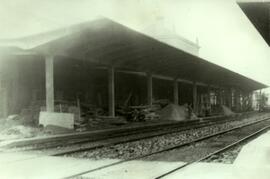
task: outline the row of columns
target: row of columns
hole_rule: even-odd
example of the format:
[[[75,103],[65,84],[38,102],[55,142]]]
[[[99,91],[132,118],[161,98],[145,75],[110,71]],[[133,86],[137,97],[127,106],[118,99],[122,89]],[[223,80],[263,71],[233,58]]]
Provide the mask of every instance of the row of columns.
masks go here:
[[[46,87],[46,111],[50,112],[54,112],[54,69],[54,64],[53,66],[54,61],[54,57],[48,54],[45,58],[45,67]],[[115,72],[114,67],[110,67],[108,70],[108,108],[109,116],[114,117],[115,117]],[[153,98],[153,78],[151,73],[147,73],[147,104],[151,106],[153,102],[152,100]],[[173,100],[174,104],[179,104],[179,93],[178,82],[176,78],[173,82]],[[197,104],[197,86],[195,82],[193,85],[193,104]],[[196,105],[194,105],[194,110],[196,109]]]
[[[54,112],[54,55],[45,55],[45,70],[46,86],[46,110],[49,112]],[[109,116],[115,117],[115,70],[113,66],[108,69],[108,108]],[[153,76],[151,73],[147,73],[147,104],[152,106],[153,100]],[[2,112],[5,117],[8,113],[7,110],[7,97],[7,91],[2,87],[0,82],[0,90],[2,101],[3,103],[2,108]],[[173,104],[179,104],[179,91],[178,80],[174,78],[173,83]],[[197,85],[195,81],[193,84],[193,108],[196,113],[198,107],[197,104],[197,98],[198,94]],[[225,91],[226,101],[227,105],[231,108],[233,103],[232,94],[233,92],[231,88],[227,91]],[[235,93],[234,98],[234,105],[238,108],[240,101],[240,90],[234,90]],[[210,99],[210,88],[208,85],[208,89],[209,101]],[[220,105],[224,102],[220,98]],[[221,97],[221,89],[219,93]]]
[[[108,77],[109,81],[108,80],[109,86],[109,93],[108,91],[109,97],[109,115],[113,117],[115,116],[115,88],[114,83],[115,85],[114,72],[114,68],[112,67],[110,68],[109,69],[109,73]],[[153,77],[151,73],[147,73],[147,103],[150,107],[153,103]],[[179,104],[178,84],[177,80],[174,80],[174,92],[173,90],[174,98],[174,104]]]
[[[47,55],[45,59],[46,87],[46,108],[48,112],[53,112],[54,110],[54,80],[53,75],[54,77],[54,72],[53,67],[54,69],[53,61],[54,63],[54,57],[50,55]],[[110,67],[108,70],[108,108],[109,116],[114,117],[115,117],[115,71],[114,67]],[[147,103],[148,105],[152,105],[153,101],[152,102],[153,96],[153,77],[151,73],[147,73]],[[177,79],[176,78],[173,82],[173,103],[175,104],[179,104],[179,88]],[[193,108],[196,113],[197,110],[197,85],[195,81],[193,84]],[[210,101],[210,87],[208,86],[209,99]],[[219,91],[219,96],[221,96],[221,91]],[[222,103],[222,99],[220,99],[220,103]],[[229,93],[232,94],[232,92]]]

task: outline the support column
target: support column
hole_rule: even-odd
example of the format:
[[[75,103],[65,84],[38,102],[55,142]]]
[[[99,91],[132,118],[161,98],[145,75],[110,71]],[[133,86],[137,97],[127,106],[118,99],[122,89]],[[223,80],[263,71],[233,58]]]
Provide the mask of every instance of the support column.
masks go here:
[[[197,111],[197,86],[195,81],[193,84],[193,109],[196,115]]]
[[[240,91],[237,89],[235,89],[235,106],[237,111],[240,111]]]
[[[248,101],[249,103],[248,98],[248,93],[245,91],[243,91],[242,94],[242,108],[241,106],[242,110],[246,111],[248,108],[248,104],[249,106]]]
[[[4,118],[8,117],[8,111],[9,113],[8,108],[9,110],[8,105],[9,107],[8,100],[8,94],[7,85],[8,87],[7,82],[6,75],[2,72],[0,71],[0,118],[2,117]],[[0,69],[1,70],[3,69]]]
[[[212,110],[211,101],[211,89],[209,85],[207,87],[207,105],[208,115],[210,115]]]
[[[2,88],[2,98],[3,102],[2,100],[3,103],[2,108],[3,106],[2,110],[3,109],[2,113],[4,118],[8,117],[9,110],[7,109],[9,109],[8,105],[9,107],[8,102],[8,92],[7,88]]]
[[[153,90],[152,87],[153,89],[152,84],[152,75],[153,74],[149,73],[147,75],[147,104],[151,106],[152,104],[153,92]]]
[[[220,87],[219,92],[220,100],[219,98],[220,102],[219,101],[220,105],[223,105],[224,104],[224,100],[223,97],[224,99],[223,89],[221,88]]]
[[[231,110],[232,106],[232,90],[230,87],[228,90],[228,97],[227,95],[228,101],[228,106]]]
[[[243,94],[241,90],[239,90],[239,108],[242,113],[243,103]]]
[[[231,99],[232,105],[232,109],[235,109],[236,105],[235,106],[236,102],[235,96],[235,92],[234,88],[231,88]]]
[[[108,105],[109,109],[109,116],[114,117],[115,117],[115,77],[114,68],[112,67],[110,67],[108,71],[108,89],[109,101],[108,99],[109,103]]]
[[[259,104],[258,107],[260,112],[262,110],[263,104],[262,91],[263,90],[259,90],[259,101],[258,99]]]
[[[249,92],[249,102],[250,108],[252,111],[253,107],[253,92],[251,92],[253,91]]]
[[[175,79],[173,84],[174,88],[173,95],[174,93],[174,104],[178,105],[179,103],[179,96],[178,91],[179,93],[178,89],[179,90],[178,86],[178,82],[177,79]]]
[[[45,64],[46,82],[46,111],[49,112],[54,112],[54,72],[53,67],[54,69],[54,63],[53,65],[54,60],[53,56],[49,55],[48,54],[45,58]]]
[[[211,89],[209,85],[207,87],[207,101],[208,105],[211,105]]]

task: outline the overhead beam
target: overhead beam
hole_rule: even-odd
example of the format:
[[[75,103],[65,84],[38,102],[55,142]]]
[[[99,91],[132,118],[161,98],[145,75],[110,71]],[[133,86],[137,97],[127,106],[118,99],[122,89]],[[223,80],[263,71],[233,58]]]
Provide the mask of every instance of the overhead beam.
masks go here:
[[[116,72],[128,74],[131,74],[141,76],[146,76],[148,75],[144,72],[135,71],[127,70],[116,69]],[[171,77],[160,75],[152,74],[152,77],[158,79],[166,80],[170,81],[174,81],[175,79]],[[188,80],[179,78],[177,78],[177,82],[187,83],[189,84],[193,84],[193,81]],[[208,86],[210,85],[204,84],[206,83],[196,82],[197,86]],[[213,86],[212,84],[211,86]]]
[[[135,75],[142,76],[147,76],[147,73],[140,71],[127,70],[114,68],[116,73],[122,73]],[[152,73],[152,78],[160,79],[164,80],[173,81],[175,80],[175,78],[167,76],[155,74]],[[207,84],[202,82],[196,82],[196,85],[199,86],[203,86],[205,87],[210,86],[212,88],[219,88],[219,86],[211,84]],[[193,84],[193,81],[179,78],[177,78],[177,82],[191,84]],[[102,66],[98,66],[95,68],[99,69],[103,69],[105,70],[110,68],[110,67],[103,65]]]
[[[126,58],[127,56],[139,58],[143,58],[146,59],[150,57],[154,57],[152,56],[155,55],[151,49],[145,48],[141,48],[137,49],[133,48],[133,50],[124,50],[124,52],[120,53],[119,53],[113,58],[112,59],[112,63],[117,66],[122,65],[124,63],[131,61],[131,59],[127,59]],[[111,57],[112,55],[113,54],[108,54],[108,57]],[[125,61],[121,60],[123,59],[126,59]],[[158,55],[157,56],[158,58]]]
[[[135,75],[142,76],[147,76],[147,73],[139,71],[126,70],[114,68],[115,72],[118,73],[122,73]],[[152,73],[152,78],[160,79],[164,80],[173,81],[175,80],[175,78],[167,76],[155,74]],[[197,87],[198,86],[201,86],[208,87],[208,86],[212,88],[220,88],[216,85],[208,84],[201,82],[196,82]],[[195,83],[193,81],[179,78],[177,78],[177,82],[191,84]],[[98,66],[95,68],[99,69],[103,69],[105,70],[111,68],[107,66]]]
[[[54,57],[51,55],[46,55],[45,58],[45,65],[46,87],[46,111],[49,112],[54,112],[54,69],[53,71],[54,65]]]

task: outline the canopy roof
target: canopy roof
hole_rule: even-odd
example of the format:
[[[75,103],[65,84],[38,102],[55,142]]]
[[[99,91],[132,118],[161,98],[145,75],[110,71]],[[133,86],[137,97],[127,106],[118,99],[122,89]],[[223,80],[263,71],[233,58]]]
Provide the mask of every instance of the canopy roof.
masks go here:
[[[150,72],[154,74],[161,75],[174,78],[178,78],[186,80],[199,82],[211,85],[217,85],[223,87],[233,87],[248,91],[255,90],[267,87],[267,86],[248,78],[195,56],[145,35],[106,18],[100,18],[96,20],[62,29],[63,33],[60,33],[61,30],[57,30],[57,33],[53,32],[49,32],[35,37],[35,42],[39,45],[35,46],[33,44],[30,50],[40,53],[52,53],[56,55],[72,57],[73,58],[86,60],[100,65],[113,66],[117,68],[142,72]],[[41,43],[37,43],[39,38],[44,40],[43,36],[49,37],[48,33],[55,34],[61,34],[58,39],[54,34],[52,40]],[[21,39],[29,42],[29,38],[25,39]]]

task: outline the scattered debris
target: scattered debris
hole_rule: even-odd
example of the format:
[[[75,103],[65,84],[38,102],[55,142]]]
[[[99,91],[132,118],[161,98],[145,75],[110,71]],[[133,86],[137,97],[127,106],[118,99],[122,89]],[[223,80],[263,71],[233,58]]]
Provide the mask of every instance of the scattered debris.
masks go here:
[[[0,119],[0,140],[5,140],[21,138],[33,137],[39,134],[40,133],[40,129],[37,127],[36,127],[29,125],[28,119],[19,115],[11,115],[4,119]]]
[[[18,125],[19,126],[14,126],[3,130],[0,134],[0,140],[7,140],[12,139],[25,138],[34,137],[41,131],[37,128],[31,127],[30,126]]]
[[[154,105],[150,106],[146,105],[147,106],[134,106],[124,107],[117,109],[118,114],[125,117],[129,122],[133,122],[148,121],[160,119],[160,117],[156,112],[161,109],[160,105]]]

